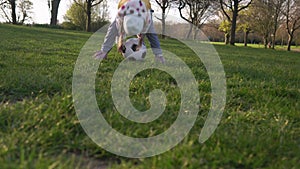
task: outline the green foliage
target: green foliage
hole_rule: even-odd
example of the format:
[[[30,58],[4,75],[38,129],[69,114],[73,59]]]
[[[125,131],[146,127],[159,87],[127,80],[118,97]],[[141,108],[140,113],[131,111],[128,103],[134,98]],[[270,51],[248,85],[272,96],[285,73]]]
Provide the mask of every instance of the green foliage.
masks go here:
[[[44,28],[59,29],[63,29],[64,27],[60,25],[56,25],[42,24],[32,24],[34,25],[30,25],[34,27]]]
[[[252,3],[255,3],[249,9],[248,16],[249,22],[254,31],[261,35],[262,37],[267,38],[272,31],[274,22],[273,18],[272,14],[273,15],[272,11],[273,9],[271,2],[269,1],[256,0]]]
[[[251,28],[249,23],[245,23],[243,24],[239,24],[238,29],[236,30],[244,32],[245,33],[249,33],[251,30]]]
[[[229,20],[225,20],[223,21],[222,21],[219,27],[219,30],[225,33],[225,34],[229,34],[231,29],[231,22],[227,21]]]
[[[227,105],[221,122],[216,131],[208,141],[200,145],[197,140],[210,106],[210,82],[204,66],[193,52],[174,39],[161,40],[162,48],[171,51],[180,57],[191,69],[199,83],[199,90],[201,98],[201,108],[196,124],[187,137],[176,147],[161,155],[144,159],[126,159],[111,154],[100,148],[90,140],[80,126],[73,106],[71,93],[73,69],[80,50],[89,37],[90,33],[54,29],[36,28],[0,24],[1,37],[0,46],[0,169],[13,168],[94,168],[104,166],[111,168],[138,168],[143,169],[164,168],[168,169],[179,168],[195,169],[200,168],[296,168],[300,165],[300,123],[300,96],[299,87],[300,75],[299,68],[300,62],[299,53],[263,49],[258,46],[244,47],[215,44],[225,68],[227,80]],[[150,124],[136,124],[125,119],[117,113],[111,100],[109,81],[122,58],[114,47],[109,55],[109,59],[102,62],[96,77],[96,89],[98,104],[108,122],[117,130],[129,136],[153,136],[166,130],[176,118],[180,101],[180,93],[171,76],[163,72],[155,70],[145,70],[135,77],[130,86],[130,92],[133,103],[138,109],[146,109],[149,104],[147,98],[149,91],[155,88],[162,88],[167,94],[168,102],[166,110],[160,118]]]
[[[225,38],[225,44],[228,44],[229,42],[230,35],[231,31],[231,22],[230,22],[227,20],[223,20],[219,26],[219,30],[223,32],[224,32]]]
[[[72,30],[84,30],[79,26],[75,25],[74,23],[70,22],[66,21],[68,22],[63,22],[61,25],[61,26],[63,29]]]
[[[99,29],[108,24],[109,24],[109,21],[101,19],[102,18],[98,18],[97,20],[91,23],[91,32],[95,32]]]
[[[81,30],[85,30],[85,28],[87,21],[87,16],[85,11],[84,8],[86,8],[86,4],[85,1],[80,0],[78,3],[80,4],[79,6],[77,3],[73,2],[71,6],[67,11],[65,17],[68,21],[77,27]]]
[[[241,31],[245,33],[250,33],[252,30],[253,24],[251,24],[250,18],[252,17],[251,12],[251,10],[247,9],[248,10],[241,11],[239,15],[239,19],[237,31]]]
[[[78,3],[80,4],[73,2],[71,6],[66,13],[66,15],[64,16],[67,21],[61,24],[64,29],[75,30],[85,30],[86,28],[87,20],[87,16],[86,11],[87,5],[86,1],[82,0],[79,0]],[[91,12],[92,12],[91,17],[91,31],[94,32],[96,31],[103,26],[108,23],[107,18],[102,18],[102,16],[100,16],[100,14],[99,10],[103,10],[102,9],[94,7]],[[104,14],[101,15],[105,16]]]

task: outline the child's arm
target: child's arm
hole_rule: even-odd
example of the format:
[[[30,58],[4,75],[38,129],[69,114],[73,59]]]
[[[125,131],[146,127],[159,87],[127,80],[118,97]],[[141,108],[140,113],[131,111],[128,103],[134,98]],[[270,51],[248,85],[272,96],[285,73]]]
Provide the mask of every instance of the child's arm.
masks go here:
[[[118,35],[118,30],[116,24],[116,20],[114,20],[110,25],[107,31],[104,41],[102,45],[101,50],[105,52],[109,52],[115,43],[116,38]]]
[[[116,25],[116,21],[114,20],[110,25],[107,32],[103,43],[100,51],[98,51],[94,54],[94,58],[99,59],[106,59],[107,57],[108,52],[110,51],[113,46],[115,42],[116,36],[118,35],[118,31]]]
[[[120,25],[119,28],[120,29],[119,32],[118,47],[117,45],[118,52],[123,53],[124,53],[125,49],[126,51],[125,46],[125,44],[124,46],[125,42],[126,35],[123,25],[123,17],[122,19],[118,18],[120,19],[119,22]]]
[[[118,44],[118,52],[122,53],[126,53],[125,52],[126,49],[124,44],[125,44],[124,40],[124,36],[122,33],[119,37]]]
[[[143,44],[144,38],[144,34],[138,34],[137,36],[139,40],[138,42],[137,51],[140,50]]]

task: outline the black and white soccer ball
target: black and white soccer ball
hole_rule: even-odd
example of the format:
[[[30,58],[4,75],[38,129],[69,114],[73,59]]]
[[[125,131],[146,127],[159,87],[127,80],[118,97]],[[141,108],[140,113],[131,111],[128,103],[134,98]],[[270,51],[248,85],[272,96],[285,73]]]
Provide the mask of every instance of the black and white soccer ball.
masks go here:
[[[129,38],[125,43],[125,48],[122,54],[126,59],[130,60],[139,61],[143,61],[145,59],[147,50],[146,46],[143,44],[141,48],[137,51],[138,43],[139,42],[138,38]]]

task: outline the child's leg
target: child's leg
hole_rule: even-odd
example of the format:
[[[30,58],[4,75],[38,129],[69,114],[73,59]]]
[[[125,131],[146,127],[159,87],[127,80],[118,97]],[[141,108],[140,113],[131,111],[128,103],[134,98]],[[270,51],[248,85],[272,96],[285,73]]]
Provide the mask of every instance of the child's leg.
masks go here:
[[[162,56],[162,49],[161,49],[159,40],[153,24],[153,21],[150,25],[149,29],[146,35],[150,43],[150,45],[152,49],[154,55],[157,56]]]
[[[103,45],[102,43],[101,51],[108,52],[110,51],[114,44],[117,36],[118,35],[118,31],[116,25],[116,21],[114,20],[110,25],[106,34],[105,39]]]

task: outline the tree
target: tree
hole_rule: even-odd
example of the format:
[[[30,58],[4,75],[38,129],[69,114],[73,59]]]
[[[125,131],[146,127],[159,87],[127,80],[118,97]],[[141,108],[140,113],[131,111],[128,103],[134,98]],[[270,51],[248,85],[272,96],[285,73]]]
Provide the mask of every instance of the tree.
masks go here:
[[[248,43],[248,36],[252,29],[251,28],[250,24],[248,23],[242,23],[244,24],[240,24],[238,28],[238,30],[239,30],[243,31],[244,35],[244,46],[246,47]]]
[[[286,25],[286,29],[288,34],[288,45],[287,50],[290,51],[291,49],[291,47],[294,36],[295,31],[299,29],[300,27],[300,1],[294,0],[286,0],[284,6],[284,13]]]
[[[11,10],[12,22],[13,24],[17,24],[16,9],[16,0],[8,0],[9,4],[10,2],[11,8],[12,12]]]
[[[219,28],[220,31],[224,32],[224,37],[226,46],[228,44],[229,44],[230,37],[231,27],[231,22],[230,22],[227,20],[223,20],[220,25]]]
[[[281,16],[282,8],[285,1],[286,0],[271,0],[271,7],[273,7],[272,12],[273,12],[272,16],[273,20],[273,24],[272,41],[272,49],[275,49],[276,38],[276,34],[279,27],[280,23],[282,17]]]
[[[48,4],[50,11],[51,9],[51,14],[50,25],[57,25],[57,18],[59,5],[61,0],[48,0]]]
[[[27,20],[31,18],[30,15],[31,11],[33,8],[33,3],[29,0],[20,0],[19,5],[18,3],[18,8],[20,11],[20,13],[18,17],[18,22],[22,24]]]
[[[0,14],[4,17],[2,18],[5,18],[7,22],[12,23],[11,18],[10,12],[9,14],[7,10],[11,11],[10,9],[10,5],[8,1],[6,0],[1,0],[0,2],[0,6],[1,12]]]
[[[6,2],[5,0],[0,0],[0,6],[4,5]]]
[[[3,0],[1,1],[0,2],[1,6],[1,10],[8,22],[13,24],[17,24],[16,6],[16,0]],[[7,11],[8,10],[10,11]]]
[[[267,48],[269,43],[269,38],[273,28],[272,10],[273,8],[271,3],[269,2],[271,1],[259,0],[254,0],[253,3],[249,9],[249,15],[248,17],[250,21],[251,26],[254,30],[256,32],[261,36],[262,36],[264,46]]]
[[[251,31],[252,33],[252,27],[250,21],[251,16],[250,14],[250,10],[245,10],[241,12],[239,16],[240,16],[238,21],[238,25],[237,29],[238,31],[242,31],[244,34],[244,46],[247,46],[248,42],[248,36]]]
[[[166,12],[169,7],[170,7],[170,2],[171,4],[172,0],[156,0],[154,1],[158,4],[162,11],[162,15],[161,18],[156,18],[159,19],[161,21],[162,25],[162,36],[163,40],[165,38],[166,28],[166,19],[167,15]]]
[[[210,10],[212,6],[212,4],[216,1],[212,0],[180,0],[178,8],[180,13],[181,18],[191,24],[191,26],[187,36],[187,38],[189,38],[191,34],[193,25],[196,29],[201,29],[201,28],[206,20],[210,17],[213,11],[214,10]],[[183,9],[186,9],[188,14],[187,13],[187,17],[183,12]],[[195,40],[197,33],[197,31],[195,31],[194,38]]]
[[[84,10],[81,6],[86,6],[86,5],[82,0],[77,2],[81,4],[80,6],[76,3],[73,3],[69,9],[67,11],[65,17],[65,19],[71,22],[77,29],[81,30],[85,30],[86,28],[87,18],[86,14]]]
[[[74,0],[75,3],[82,7],[82,10],[83,8],[87,16],[86,31],[88,31],[88,33],[91,29],[92,12],[92,8],[98,5],[104,1],[105,0],[84,0],[86,4],[86,6],[83,6],[81,2],[80,4],[78,0]]]
[[[86,1],[82,0],[78,0],[77,4],[74,2],[71,6],[66,13],[67,14],[63,17],[68,21],[63,23],[63,27],[69,29],[86,30],[87,18],[87,16],[85,10],[87,5]],[[93,8],[91,12],[91,24],[90,31],[95,31],[107,23],[108,15],[108,8],[106,1],[102,1],[105,2],[98,6]]]
[[[33,3],[29,0],[20,0],[18,4],[16,4],[16,0],[0,0],[0,7],[2,15],[4,15],[4,17],[9,23],[16,24],[20,23],[23,24],[26,20],[30,18],[29,14],[31,13],[30,11],[32,8]],[[18,13],[16,12],[17,10],[18,7]]]
[[[231,28],[230,39],[230,43],[231,45],[235,45],[235,38],[236,34],[237,20],[239,12],[249,7],[252,2],[252,0],[219,0],[221,9],[223,13],[224,13],[227,18],[230,23],[231,21]],[[228,11],[232,12],[231,13],[231,17],[230,15]]]
[[[109,12],[108,8],[108,4],[107,0],[104,0],[99,7],[95,9],[96,13],[98,10],[99,16],[97,16],[99,19],[105,21],[109,19],[109,15],[108,11]]]

